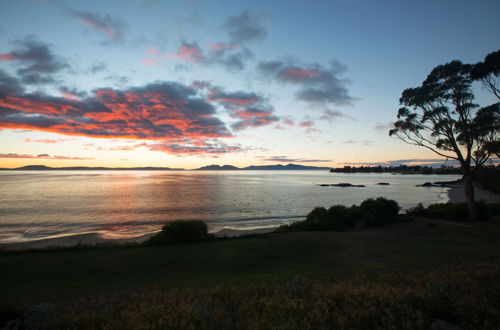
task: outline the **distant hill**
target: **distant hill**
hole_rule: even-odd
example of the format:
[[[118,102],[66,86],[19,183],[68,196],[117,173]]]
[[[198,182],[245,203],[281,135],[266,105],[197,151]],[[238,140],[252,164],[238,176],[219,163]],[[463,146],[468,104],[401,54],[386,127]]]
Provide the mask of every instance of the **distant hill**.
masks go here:
[[[217,171],[224,170],[323,170],[327,171],[331,169],[330,167],[322,167],[308,166],[293,164],[283,165],[280,164],[276,165],[254,165],[242,168],[240,168],[230,165],[222,165],[224,166],[216,165],[211,165],[198,168],[193,170],[219,170]]]
[[[240,170],[242,169],[231,165],[222,165],[224,166],[216,165],[207,165],[209,166],[204,166],[193,170]]]
[[[50,167],[43,165],[30,165],[11,169],[6,168],[2,170],[27,171],[49,171],[53,170],[76,171],[83,171],[90,170],[94,171],[105,170],[121,170],[125,171],[130,170],[140,170],[163,171],[182,171],[185,169],[162,167],[130,167],[126,168],[120,167],[89,167],[83,166],[61,167]],[[293,164],[283,165],[280,164],[276,165],[254,165],[242,168],[237,167],[230,165],[210,165],[201,167],[193,170],[206,171],[216,171],[239,170],[322,170],[329,171],[331,167],[324,167],[308,166]]]

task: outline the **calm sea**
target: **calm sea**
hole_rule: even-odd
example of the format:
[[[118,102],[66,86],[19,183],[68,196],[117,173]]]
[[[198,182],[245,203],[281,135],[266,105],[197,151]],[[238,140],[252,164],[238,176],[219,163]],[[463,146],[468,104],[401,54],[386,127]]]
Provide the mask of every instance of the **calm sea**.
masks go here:
[[[423,188],[414,186],[429,181],[445,181],[458,179],[458,175],[403,175],[381,174],[333,174],[326,171],[188,171],[184,172],[170,171],[0,171],[0,243],[23,241],[83,233],[96,232],[105,237],[114,238],[132,237],[156,231],[166,222],[181,219],[200,219],[206,221],[212,232],[223,228],[248,229],[275,226],[300,219],[316,206],[347,205],[358,204],[367,198],[382,196],[397,200],[404,209],[420,203],[427,204],[447,201],[447,188]],[[316,184],[344,182],[367,185],[363,188],[320,187]],[[386,186],[377,185],[378,181],[391,184]]]

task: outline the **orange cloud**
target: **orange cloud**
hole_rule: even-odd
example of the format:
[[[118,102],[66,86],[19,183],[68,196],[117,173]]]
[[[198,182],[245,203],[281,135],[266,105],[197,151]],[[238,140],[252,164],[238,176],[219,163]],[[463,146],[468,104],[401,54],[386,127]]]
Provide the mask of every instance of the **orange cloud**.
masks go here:
[[[138,88],[133,88],[123,91],[111,89],[99,89],[95,91],[93,97],[77,100],[69,100],[64,98],[30,94],[10,96],[0,99],[0,128],[22,128],[63,134],[107,138],[163,139],[186,138],[212,138],[232,136],[223,123],[215,115],[215,109],[212,105],[196,95],[196,91],[189,87],[174,82],[164,82],[151,84]]]

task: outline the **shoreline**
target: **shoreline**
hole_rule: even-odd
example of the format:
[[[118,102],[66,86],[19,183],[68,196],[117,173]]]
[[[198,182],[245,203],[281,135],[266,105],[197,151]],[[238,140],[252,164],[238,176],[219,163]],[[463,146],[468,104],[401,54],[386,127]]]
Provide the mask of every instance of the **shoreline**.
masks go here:
[[[157,233],[156,232],[130,238],[113,238],[111,239],[102,237],[99,233],[88,233],[41,239],[23,242],[5,243],[0,243],[0,251],[17,251],[35,249],[40,249],[61,248],[72,247],[80,245],[89,246],[129,243],[142,243]],[[217,237],[235,237],[254,234],[263,234],[272,232],[278,228],[278,226],[273,227],[269,227],[249,229],[240,229],[224,228],[212,233]],[[482,201],[490,203],[500,203],[500,195],[475,186],[475,191],[476,201]],[[450,187],[448,191],[448,202],[458,203],[465,202],[465,196],[462,184],[457,184]]]
[[[487,203],[500,203],[500,195],[478,187],[474,185],[475,199],[477,201],[483,201]],[[463,184],[451,185],[448,191],[448,202],[456,203],[460,203],[465,202],[465,195],[464,191]]]
[[[60,237],[55,237],[22,242],[4,243],[0,243],[0,251],[17,251],[35,249],[42,249],[61,248],[74,247],[79,245],[88,246],[92,246],[129,243],[143,243],[157,233],[156,232],[135,237],[122,239],[112,238],[113,239],[104,238],[98,233],[91,233],[77,234]],[[224,228],[213,233],[217,238],[230,237],[237,237],[245,235],[271,233],[279,227],[275,227],[270,227],[250,229],[238,229]]]

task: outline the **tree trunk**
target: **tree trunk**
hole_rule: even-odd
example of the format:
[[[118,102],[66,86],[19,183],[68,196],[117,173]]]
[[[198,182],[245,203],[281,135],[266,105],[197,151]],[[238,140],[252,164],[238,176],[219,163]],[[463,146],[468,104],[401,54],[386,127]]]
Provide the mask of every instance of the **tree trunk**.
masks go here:
[[[467,206],[468,213],[468,217],[470,221],[477,221],[479,220],[475,200],[474,187],[472,183],[472,175],[469,173],[463,175],[464,186],[465,198]]]

